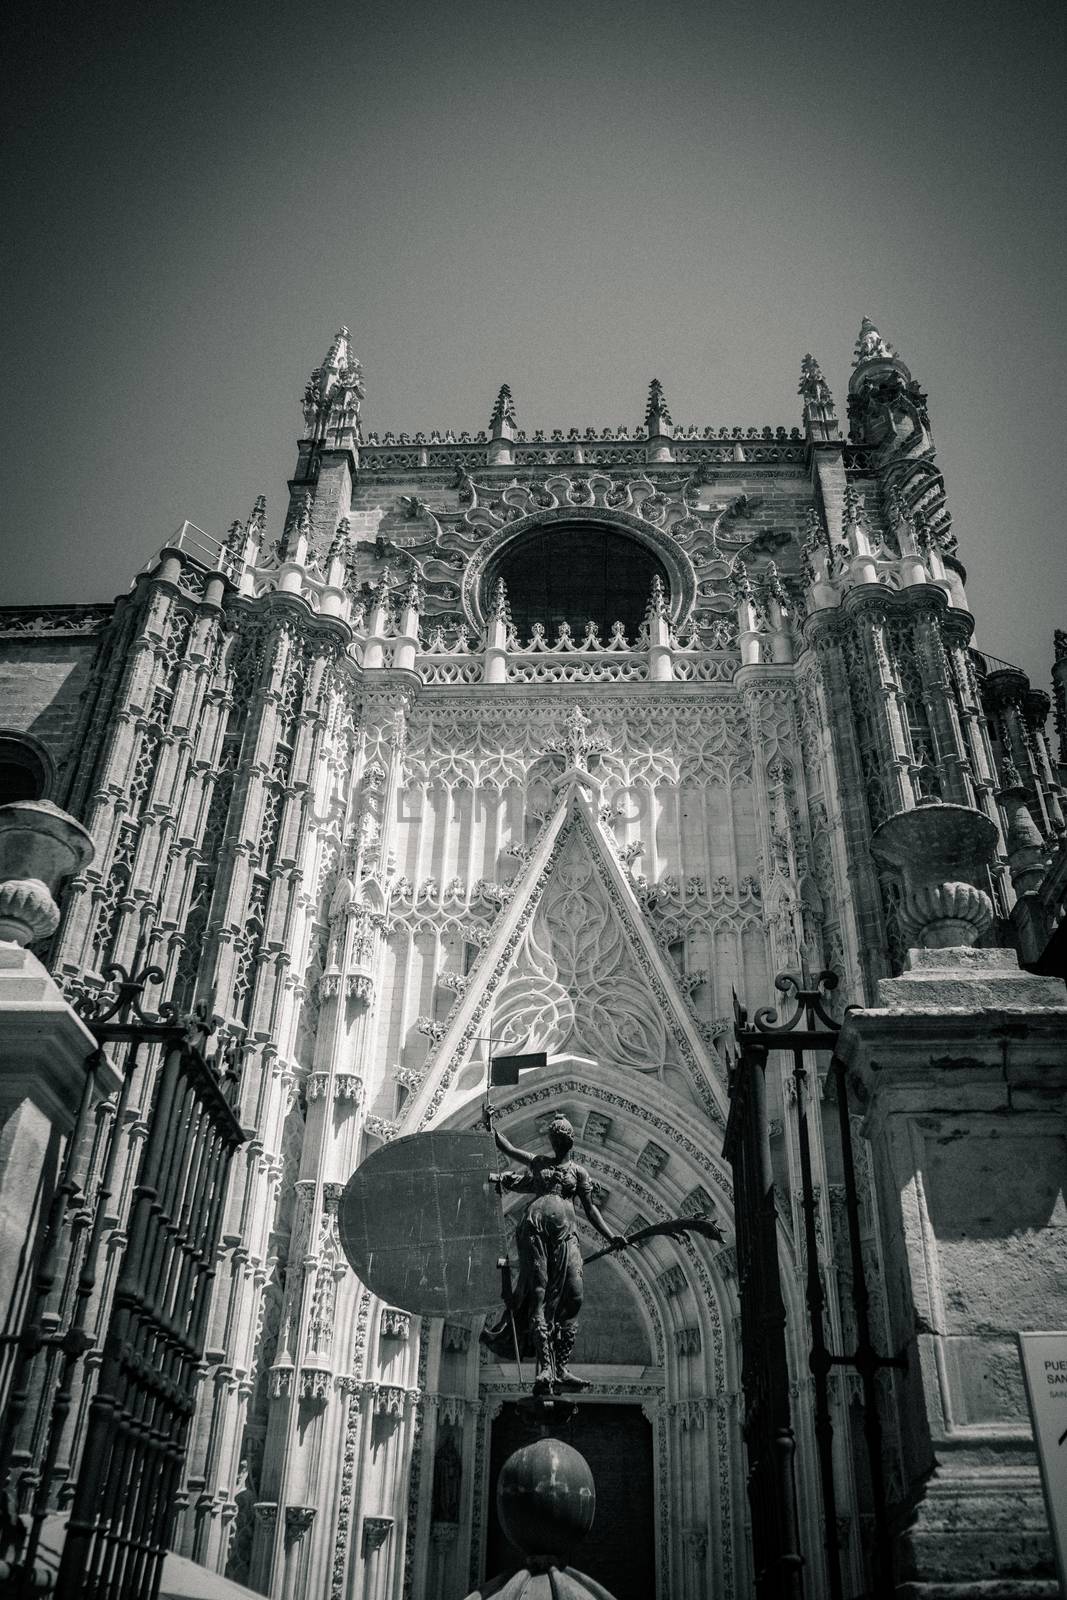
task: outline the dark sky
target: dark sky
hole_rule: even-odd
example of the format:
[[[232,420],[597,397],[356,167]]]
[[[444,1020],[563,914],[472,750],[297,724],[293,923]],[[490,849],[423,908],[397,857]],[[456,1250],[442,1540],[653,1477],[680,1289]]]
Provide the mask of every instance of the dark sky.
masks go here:
[[[185,518],[219,532],[265,491],[277,527],[293,462],[303,384],[341,320],[349,322],[368,382],[364,421],[374,429],[484,428],[497,387],[510,381],[525,428],[638,422],[651,376],[662,378],[676,422],[795,425],[800,356],[814,350],[843,406],[859,318],[868,313],[926,387],[982,646],[1047,682],[1052,630],[1067,611],[1061,526],[1064,494],[1064,5],[1027,4],[628,3],[426,4],[202,4],[20,8],[7,49],[4,434],[5,601],[109,599]]]

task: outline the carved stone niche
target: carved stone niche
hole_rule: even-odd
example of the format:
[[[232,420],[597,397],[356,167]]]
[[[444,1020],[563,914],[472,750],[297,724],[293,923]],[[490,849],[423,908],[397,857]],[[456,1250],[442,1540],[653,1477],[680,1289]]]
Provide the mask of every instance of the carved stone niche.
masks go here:
[[[675,1262],[659,1275],[657,1281],[664,1294],[671,1298],[684,1292],[688,1285],[688,1281],[683,1267]]]
[[[637,1158],[637,1169],[646,1178],[655,1180],[664,1169],[669,1159],[669,1153],[652,1141],[648,1141]]]
[[[921,948],[936,949],[973,947],[992,925],[993,909],[989,894],[979,885],[984,881],[997,844],[997,828],[988,816],[973,808],[928,799],[912,809],[892,815],[872,835],[872,851],[896,871],[902,887],[900,922],[904,938]]]
[[[593,1111],[588,1114],[583,1132],[584,1142],[600,1145],[604,1145],[612,1125],[612,1119],[598,1112]]]
[[[679,1356],[695,1355],[700,1353],[701,1347],[701,1335],[699,1326],[685,1326],[674,1330],[674,1340],[676,1352]]]

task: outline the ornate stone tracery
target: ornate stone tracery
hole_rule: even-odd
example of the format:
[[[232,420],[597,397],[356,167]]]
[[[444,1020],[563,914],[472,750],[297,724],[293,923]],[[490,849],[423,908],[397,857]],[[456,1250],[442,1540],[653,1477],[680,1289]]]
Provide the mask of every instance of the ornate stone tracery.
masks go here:
[[[732,992],[760,1005],[778,967],[831,967],[856,1001],[892,968],[906,925],[898,886],[870,855],[870,832],[893,814],[947,799],[1008,823],[988,893],[1001,920],[1042,874],[1062,825],[1062,801],[1044,737],[1042,703],[1015,668],[975,654],[922,392],[892,347],[865,325],[848,398],[854,441],[841,441],[831,391],[814,357],[802,366],[803,431],[676,428],[660,389],[641,428],[523,434],[503,389],[487,436],[362,434],[363,374],[343,333],[313,374],[291,503],[270,535],[263,504],[219,546],[217,574],[187,549],[168,550],[114,607],[11,609],[0,637],[84,652],[93,663],[75,740],[55,769],[99,843],[96,864],[72,886],[55,962],[71,993],[99,986],[102,965],[149,939],[172,993],[218,1009],[252,1140],[235,1182],[211,1335],[226,1356],[201,1408],[184,1535],[207,1563],[269,1591],[287,1533],[329,1595],[427,1592],[479,1566],[485,1530],[488,1414],[508,1389],[506,1375],[479,1366],[473,1328],[431,1329],[369,1299],[339,1258],[333,1209],[343,1183],[370,1148],[424,1126],[471,1126],[485,1079],[486,1037],[581,1060],[508,1098],[507,1115],[531,1130],[559,1096],[577,1116],[591,1170],[618,1225],[732,1200],[720,1155]],[[733,1248],[684,1245],[611,1265],[651,1328],[653,1368],[638,1379],[597,1378],[599,1396],[648,1404],[655,1430],[661,1595],[747,1593]],[[667,577],[638,629],[588,628],[581,618],[516,633],[506,594],[486,593],[500,555],[535,529],[581,523],[611,528],[654,553]],[[433,1540],[433,1464],[445,1429],[454,1429],[463,1491],[453,1534]],[[680,1480],[699,1484],[707,1511],[671,1531],[672,1494]],[[783,1257],[795,1269],[794,1171],[782,1171]],[[771,1132],[788,1169],[792,1104],[782,1086]],[[827,1270],[837,1195],[824,1173]],[[318,1516],[308,1518],[307,1470],[323,1474]],[[877,1227],[864,1212],[873,1280],[878,1279]],[[788,1294],[792,1329],[803,1312],[794,1274]]]

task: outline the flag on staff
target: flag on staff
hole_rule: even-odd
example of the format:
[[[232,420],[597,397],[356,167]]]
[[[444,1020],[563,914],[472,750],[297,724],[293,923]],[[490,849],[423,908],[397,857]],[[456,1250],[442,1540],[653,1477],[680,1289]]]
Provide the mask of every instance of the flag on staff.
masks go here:
[[[547,1053],[533,1053],[520,1055],[491,1057],[490,1066],[490,1084],[494,1086],[513,1086],[518,1084],[521,1071],[547,1066]]]

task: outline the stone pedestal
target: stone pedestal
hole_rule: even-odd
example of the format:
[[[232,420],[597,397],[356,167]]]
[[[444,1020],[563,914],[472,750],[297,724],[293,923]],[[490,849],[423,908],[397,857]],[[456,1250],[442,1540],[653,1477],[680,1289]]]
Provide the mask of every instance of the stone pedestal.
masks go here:
[[[899,1509],[898,1594],[912,1596],[1033,1600],[1058,1594],[1015,1337],[1017,1330],[1067,1328],[1067,989],[1061,981],[1022,973],[1013,952],[964,947],[911,950],[903,976],[878,983],[878,1006],[848,1013],[838,1047],[866,1113],[865,1132],[872,1142],[883,1238],[892,1344],[908,1356],[908,1370],[894,1390],[903,1443],[903,1500]]]
[[[22,945],[53,930],[59,918],[52,894],[63,877],[92,857],[91,841],[77,822],[46,802],[22,802],[0,807],[0,1313],[2,1333],[10,1339],[21,1327],[33,1274],[37,1248],[59,1176],[66,1142],[74,1129],[86,1089],[89,1060],[96,1042],[37,958]],[[0,1411],[5,1403],[14,1357],[15,1346],[8,1341],[0,1347]],[[117,1073],[103,1060],[94,1071],[93,1091],[104,1095],[117,1088]]]

